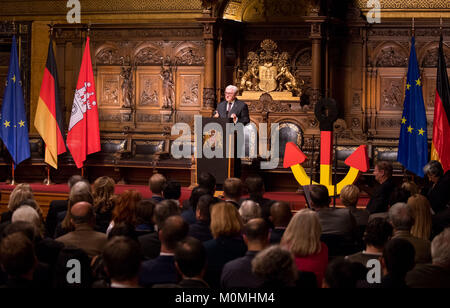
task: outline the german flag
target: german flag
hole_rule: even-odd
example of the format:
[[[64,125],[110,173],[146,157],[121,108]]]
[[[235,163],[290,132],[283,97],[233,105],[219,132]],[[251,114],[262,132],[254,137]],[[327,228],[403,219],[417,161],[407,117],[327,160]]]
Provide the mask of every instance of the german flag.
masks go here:
[[[445,58],[443,50],[443,38],[441,34],[440,40],[437,75],[437,83],[435,99],[435,104],[433,128],[433,134],[431,155],[431,159],[434,160],[440,161],[445,172],[450,169],[450,89]]]
[[[59,99],[59,89],[56,63],[53,51],[52,39],[50,39],[48,51],[48,55],[42,83],[40,93],[34,124],[34,125],[46,144],[45,159],[46,163],[57,169],[58,155],[66,152],[66,149],[64,137],[64,128],[63,121]]]

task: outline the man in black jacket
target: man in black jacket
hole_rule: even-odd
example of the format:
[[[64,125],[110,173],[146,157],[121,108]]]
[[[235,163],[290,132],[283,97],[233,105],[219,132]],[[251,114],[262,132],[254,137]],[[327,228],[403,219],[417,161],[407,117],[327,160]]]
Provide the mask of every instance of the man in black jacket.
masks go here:
[[[392,179],[393,168],[390,162],[383,161],[379,161],[375,166],[373,173],[377,182],[381,184],[380,186],[376,188],[371,196],[370,200],[367,206],[367,210],[368,210],[370,214],[386,212],[388,211],[388,206],[391,194],[394,190],[395,186]]]
[[[230,85],[225,88],[225,101],[221,102],[218,106],[216,111],[213,117],[220,118],[231,118],[235,124],[237,123],[241,123],[246,126],[250,121],[248,107],[246,103],[239,100],[236,97],[238,90],[236,86]]]

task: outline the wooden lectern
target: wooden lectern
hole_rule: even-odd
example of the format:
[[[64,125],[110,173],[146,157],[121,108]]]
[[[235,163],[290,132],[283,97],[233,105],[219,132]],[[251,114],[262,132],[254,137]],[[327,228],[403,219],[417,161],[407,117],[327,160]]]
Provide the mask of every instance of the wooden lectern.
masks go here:
[[[216,118],[203,118],[202,120],[202,136],[195,138],[197,155],[196,161],[197,175],[197,184],[198,182],[198,178],[202,172],[208,172],[216,178],[216,185],[217,190],[221,190],[224,182],[226,178],[233,177],[235,176],[235,169],[236,143],[235,133],[233,136],[227,136],[226,125],[227,123],[231,123],[232,119]],[[222,158],[215,157],[213,158],[209,158],[205,157],[205,151],[206,150],[211,148],[214,153],[221,153]],[[234,138],[234,146],[235,148],[233,157],[231,157],[232,152],[227,147],[227,142],[226,138]],[[222,129],[221,130],[209,129],[203,129],[209,124],[215,124]],[[198,147],[197,142],[201,142],[202,157],[198,157]]]

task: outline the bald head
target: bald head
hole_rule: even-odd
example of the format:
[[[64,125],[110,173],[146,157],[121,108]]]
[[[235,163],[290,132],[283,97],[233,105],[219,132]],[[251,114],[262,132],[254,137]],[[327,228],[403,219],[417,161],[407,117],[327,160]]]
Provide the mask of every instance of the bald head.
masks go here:
[[[284,202],[276,202],[271,206],[270,211],[270,218],[275,227],[287,227],[292,217],[292,213],[289,204],[288,204]]]
[[[71,213],[70,211],[72,221],[75,225],[85,223],[92,223],[94,219],[94,213],[92,205],[90,203],[82,201],[83,202],[76,202],[71,209]]]

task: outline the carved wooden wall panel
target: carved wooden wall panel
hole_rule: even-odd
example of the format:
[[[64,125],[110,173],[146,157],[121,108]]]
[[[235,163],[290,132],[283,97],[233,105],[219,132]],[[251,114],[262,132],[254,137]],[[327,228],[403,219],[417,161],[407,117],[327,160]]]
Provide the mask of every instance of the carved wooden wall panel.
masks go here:
[[[177,84],[178,86],[176,90],[177,94],[177,109],[182,110],[199,110],[202,105],[202,100],[201,89],[203,89],[203,67],[185,67],[183,68],[179,68],[177,72]]]
[[[137,83],[136,92],[137,104],[136,108],[139,112],[139,110],[151,109],[156,110],[161,108],[162,104],[162,99],[161,95],[162,91],[162,80],[160,74],[160,67],[138,67],[136,74],[136,85]]]

